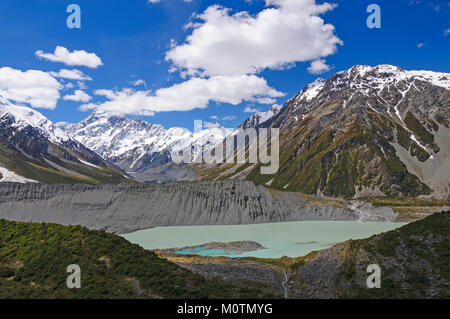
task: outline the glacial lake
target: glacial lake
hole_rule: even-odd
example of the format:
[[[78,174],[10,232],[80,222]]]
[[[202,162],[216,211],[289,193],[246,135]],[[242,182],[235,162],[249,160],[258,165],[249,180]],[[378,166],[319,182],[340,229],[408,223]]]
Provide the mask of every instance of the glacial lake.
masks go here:
[[[265,224],[213,226],[179,226],[159,227],[121,235],[129,241],[138,244],[146,249],[166,249],[180,247],[195,246],[213,242],[254,241],[267,248],[235,255],[217,249],[203,250],[199,249],[198,255],[238,257],[278,258],[283,256],[294,257],[302,256],[316,250],[326,249],[337,243],[352,239],[360,239],[365,238],[401,227],[407,223],[379,222],[337,221],[302,221],[298,222],[289,222]],[[177,253],[189,253],[181,250]]]

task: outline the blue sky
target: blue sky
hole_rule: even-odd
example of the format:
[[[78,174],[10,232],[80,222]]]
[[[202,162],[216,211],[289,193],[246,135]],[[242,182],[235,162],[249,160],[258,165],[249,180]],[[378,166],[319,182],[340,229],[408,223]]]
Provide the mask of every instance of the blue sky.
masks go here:
[[[450,0],[361,0],[327,1],[338,6],[322,7],[324,12],[305,15],[304,11],[322,5],[324,1],[302,0],[203,0],[161,0],[157,3],[151,3],[147,0],[29,0],[25,1],[3,0],[0,4],[0,69],[0,93],[6,89],[16,104],[33,106],[53,121],[76,122],[86,117],[96,105],[139,116],[152,123],[160,123],[166,127],[181,126],[193,130],[193,120],[200,119],[228,127],[235,127],[251,114],[244,110],[265,110],[275,103],[282,104],[309,83],[320,77],[326,78],[338,71],[346,69],[356,64],[394,64],[406,69],[421,69],[450,72]],[[91,55],[78,64],[50,61],[48,56],[54,54],[57,46],[66,48],[69,55],[76,50],[92,54],[101,59],[101,65],[95,67],[86,65]],[[11,77],[17,77],[21,82],[31,76],[38,87],[27,87],[34,97],[16,97]],[[280,17],[299,19],[301,25],[257,24],[263,11]],[[81,29],[68,29],[66,7],[73,2],[81,7]],[[381,7],[381,29],[368,29],[366,8],[373,2]],[[82,81],[66,79],[57,75],[61,69],[80,72],[91,79]],[[248,33],[259,39],[259,43],[249,42],[237,32],[246,21],[254,22]],[[236,24],[234,29],[225,21],[237,13],[247,11],[247,20],[236,17],[229,21]],[[320,24],[313,26],[319,17],[325,24],[334,26],[334,30],[324,32]],[[63,97],[73,96],[77,89],[91,98],[82,102],[81,93],[69,100]],[[190,43],[187,39],[196,29],[203,29]],[[51,79],[40,73],[22,73],[28,70],[44,71]],[[310,69],[312,61],[318,62],[319,70]],[[224,47],[218,51],[218,39],[224,39]],[[198,23],[189,29],[185,27],[191,21]],[[145,85],[134,85],[137,80],[145,80]],[[215,26],[215,31],[208,33],[207,27]],[[203,18],[193,18],[193,14],[203,14]],[[303,1],[304,8],[295,7]],[[314,49],[309,48],[319,39]],[[157,91],[169,87],[167,92]]]

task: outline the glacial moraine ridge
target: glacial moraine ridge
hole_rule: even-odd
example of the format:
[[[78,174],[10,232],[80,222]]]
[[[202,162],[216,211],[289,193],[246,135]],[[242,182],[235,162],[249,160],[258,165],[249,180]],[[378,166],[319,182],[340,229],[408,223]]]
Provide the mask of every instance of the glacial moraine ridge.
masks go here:
[[[52,222],[65,225],[79,225],[94,229],[104,230],[109,232],[124,233],[161,226],[194,225],[228,225],[313,220],[360,220],[361,213],[352,209],[329,206],[300,206],[294,201],[275,199],[266,188],[249,181],[228,180],[226,181],[198,182],[174,182],[159,184],[147,184],[87,185],[0,183],[0,217],[9,220],[29,222]],[[380,209],[370,208],[368,214],[373,210],[374,220],[380,220]],[[391,211],[387,213],[381,209],[386,219],[391,219],[395,214]]]

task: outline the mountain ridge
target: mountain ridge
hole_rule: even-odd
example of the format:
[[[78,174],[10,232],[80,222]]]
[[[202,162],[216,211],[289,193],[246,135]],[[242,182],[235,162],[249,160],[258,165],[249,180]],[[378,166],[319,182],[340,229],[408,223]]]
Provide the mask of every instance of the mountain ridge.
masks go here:
[[[64,130],[68,135],[82,143],[110,162],[122,168],[138,180],[142,181],[158,179],[163,180],[196,180],[195,171],[186,165],[175,165],[171,160],[173,154],[191,145],[192,153],[191,159],[194,160],[202,151],[206,151],[224,139],[229,132],[223,128],[217,128],[205,129],[194,133],[184,128],[174,127],[167,129],[158,124],[152,124],[137,118],[129,118],[121,114],[114,114],[96,110],[81,122],[73,124],[60,122],[56,125]]]
[[[375,67],[357,66],[337,73],[326,80],[319,79],[307,86],[285,104],[277,114],[256,128],[280,128],[280,170],[274,175],[260,175],[260,163],[252,167],[239,165],[221,165],[203,172],[203,180],[229,178],[231,172],[240,166],[248,168],[240,177],[282,190],[347,197],[382,196],[411,196],[430,195],[448,199],[450,192],[450,145],[448,141],[450,136],[450,74],[427,71],[406,71],[398,67],[389,65],[380,65]],[[226,173],[217,174],[218,170]]]
[[[105,161],[99,156],[80,143],[72,139],[39,112],[27,107],[15,105],[0,97],[0,181],[42,182],[49,183],[91,183],[95,184],[107,182],[125,182],[129,180],[123,171]]]

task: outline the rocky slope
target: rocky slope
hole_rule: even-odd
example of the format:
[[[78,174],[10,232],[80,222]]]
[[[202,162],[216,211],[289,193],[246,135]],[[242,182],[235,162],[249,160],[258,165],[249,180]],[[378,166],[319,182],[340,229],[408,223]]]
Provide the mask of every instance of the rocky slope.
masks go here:
[[[448,261],[450,250],[450,212],[435,214],[424,219],[407,225],[395,230],[360,240],[351,240],[320,251],[311,253],[304,257],[272,259],[245,258],[205,257],[168,254],[163,254],[167,259],[187,269],[211,278],[218,278],[237,283],[245,278],[267,285],[266,290],[275,293],[284,293],[289,298],[381,298],[385,299],[400,298],[450,298],[450,269]],[[372,264],[380,265],[381,272],[381,288],[368,289],[366,282],[368,276],[367,267]]]
[[[58,127],[74,139],[85,145],[108,161],[122,168],[139,181],[160,180],[194,180],[196,176],[194,170],[185,165],[175,165],[172,161],[172,155],[188,146],[192,148],[192,161],[202,152],[209,149],[224,139],[228,133],[225,129],[219,128],[206,129],[194,133],[186,129],[176,127],[167,129],[157,124],[151,124],[137,118],[129,118],[123,115],[110,114],[103,111],[94,111],[88,118],[76,124],[64,123],[57,123]]]
[[[158,184],[80,185],[57,185],[35,184],[0,183],[0,217],[9,220],[33,222],[53,222],[65,225],[81,225],[90,228],[122,233],[159,226],[245,224],[308,220],[394,220],[396,215],[392,209],[375,208],[370,205],[363,205],[353,210],[350,202],[347,207],[326,206],[304,206],[295,196],[279,198],[274,197],[263,187],[247,181],[232,180],[213,182],[177,182]]]
[[[380,196],[408,196],[431,195],[441,198],[450,198],[450,74],[426,71],[406,71],[396,66],[381,65],[376,67],[358,66],[336,74],[327,80],[318,80],[306,87],[284,105],[277,114],[257,127],[280,128],[280,170],[274,175],[261,175],[259,165],[247,166],[240,177],[283,190],[298,191],[310,194],[320,194],[349,197]],[[237,169],[226,164],[205,172],[203,178],[208,179],[234,178],[236,175],[226,173]]]
[[[0,96],[0,182],[12,181],[23,182],[68,183],[89,183],[93,184],[104,183],[117,183],[124,182],[129,180],[120,169],[110,164],[78,142],[68,136],[40,113],[27,107],[14,105]]]

